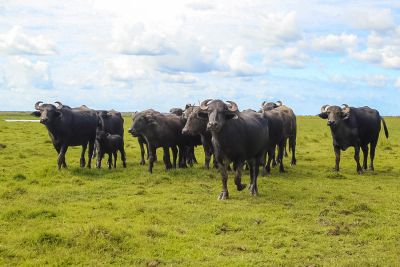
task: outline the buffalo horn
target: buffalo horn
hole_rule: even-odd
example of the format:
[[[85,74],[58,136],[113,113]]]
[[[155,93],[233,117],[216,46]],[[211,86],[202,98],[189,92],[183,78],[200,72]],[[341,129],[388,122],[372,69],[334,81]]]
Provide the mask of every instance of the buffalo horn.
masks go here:
[[[234,112],[238,111],[238,107],[236,103],[232,101],[225,101],[231,105],[229,107],[228,105],[228,109],[232,112]]]
[[[209,102],[213,99],[207,99],[203,101],[202,101],[200,105],[200,108],[203,110],[207,110],[208,106],[208,102]]]
[[[35,105],[35,109],[37,110],[41,110],[41,108],[40,104],[44,102],[41,101],[38,101]]]

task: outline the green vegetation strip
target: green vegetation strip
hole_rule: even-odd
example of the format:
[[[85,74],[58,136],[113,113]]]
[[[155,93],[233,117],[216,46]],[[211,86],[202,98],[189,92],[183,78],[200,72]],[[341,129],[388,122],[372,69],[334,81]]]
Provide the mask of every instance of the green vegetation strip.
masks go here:
[[[0,265],[84,265],[209,266],[400,266],[400,179],[399,160],[400,118],[386,118],[391,139],[385,140],[382,133],[377,149],[375,171],[357,175],[351,148],[342,154],[341,173],[333,173],[334,159],[331,136],[325,121],[315,117],[298,117],[298,166],[291,167],[285,157],[287,173],[281,174],[274,168],[271,175],[259,179],[260,197],[251,197],[246,190],[239,192],[235,190],[232,173],[229,178],[230,201],[216,201],[221,188],[220,176],[216,170],[205,170],[202,165],[204,158],[201,146],[195,149],[199,164],[185,170],[180,169],[166,172],[162,162],[157,162],[152,176],[147,171],[147,166],[140,166],[137,140],[125,134],[128,167],[124,170],[119,161],[117,169],[82,169],[78,167],[80,148],[69,148],[67,155],[68,170],[57,171],[56,155],[44,126],[36,123],[6,123],[3,119],[32,119],[28,113],[1,113],[0,118]],[[125,116],[125,131],[130,127],[130,118]],[[244,172],[243,180],[248,184],[248,173]],[[161,150],[157,158],[162,159]]]

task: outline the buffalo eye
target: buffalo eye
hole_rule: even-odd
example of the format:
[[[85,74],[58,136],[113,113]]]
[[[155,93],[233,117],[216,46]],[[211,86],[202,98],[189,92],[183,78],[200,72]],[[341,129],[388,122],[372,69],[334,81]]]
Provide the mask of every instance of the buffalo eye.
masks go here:
[[[206,119],[208,118],[208,113],[206,112],[198,112],[197,115],[199,118]]]

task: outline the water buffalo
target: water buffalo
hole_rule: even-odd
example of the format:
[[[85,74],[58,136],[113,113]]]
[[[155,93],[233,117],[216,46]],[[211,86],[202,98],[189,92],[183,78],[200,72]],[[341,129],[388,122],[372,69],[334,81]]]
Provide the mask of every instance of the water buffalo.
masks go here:
[[[258,195],[257,179],[259,168],[260,160],[262,156],[268,148],[269,140],[268,120],[265,114],[251,111],[245,112],[239,112],[237,104],[231,101],[224,102],[220,100],[207,99],[202,102],[200,106],[201,111],[198,115],[208,119],[207,129],[212,133],[212,140],[215,156],[217,159],[222,178],[222,191],[218,198],[222,200],[229,198],[227,183],[228,176],[227,173],[227,168],[230,162],[234,162],[236,166],[235,183],[238,191],[245,189],[246,185],[241,183],[241,173],[244,162],[247,161],[250,168],[250,184],[249,188],[252,195]]]
[[[178,116],[182,116],[183,114],[183,109],[179,108],[171,108],[169,112]]]
[[[123,139],[120,135],[116,134],[111,134],[106,132],[102,130],[97,130],[96,135],[96,145],[98,149],[98,157],[96,167],[101,169],[101,162],[104,154],[108,154],[109,158],[108,159],[108,166],[110,170],[112,166],[113,164],[116,169],[117,151],[120,151],[121,159],[123,163],[123,167],[126,168],[126,159],[124,147],[124,143]],[[111,163],[114,156],[114,164]]]
[[[287,156],[286,147],[287,141],[289,144],[289,151],[292,151],[291,165],[296,165],[297,160],[295,156],[296,144],[297,129],[296,116],[292,109],[284,105],[281,101],[277,101],[276,103],[272,102],[266,102],[264,101],[261,105],[263,111],[272,111],[270,110],[280,111],[283,122],[283,132],[285,140],[284,142],[285,152],[285,156]]]
[[[146,140],[149,147],[149,171],[151,174],[155,159],[156,148],[162,147],[164,151],[164,156],[163,158],[166,169],[175,168],[176,164],[177,146],[179,147],[180,153],[180,158],[179,162],[181,168],[185,166],[181,165],[185,150],[185,144],[183,140],[181,131],[184,125],[182,118],[174,114],[165,114],[148,110],[136,114],[132,121],[132,125],[128,132],[135,136],[142,135]],[[169,153],[169,148],[171,148],[173,153],[173,166],[171,163]]]
[[[186,135],[191,135],[193,136],[200,135],[205,155],[205,167],[209,170],[209,166],[213,153],[213,149],[211,139],[211,133],[207,129],[208,118],[199,117],[199,113],[201,110],[199,106],[187,105],[183,113],[183,116],[186,121],[185,127],[183,128],[182,133]],[[218,167],[218,165],[214,156],[214,167]]]
[[[149,152],[148,145],[146,140],[143,135],[137,134],[133,134],[130,132],[131,133],[133,137],[137,137],[138,142],[140,149],[141,153],[140,151],[141,158],[140,165],[145,165],[145,155],[147,151],[147,160],[149,160]],[[132,115],[132,120],[134,120],[135,116],[140,112],[133,112]],[[149,112],[158,112],[152,109],[150,109],[146,111]],[[156,154],[154,155],[155,159],[153,160],[157,161],[157,156]],[[145,150],[146,147],[146,151]]]
[[[357,108],[348,106],[347,104],[343,104],[343,108],[338,106],[325,105],[321,107],[321,113],[317,115],[323,119],[328,119],[327,124],[330,128],[333,140],[333,145],[336,158],[335,171],[339,171],[340,153],[341,150],[345,151],[348,147],[353,146],[355,150],[354,158],[357,165],[357,171],[360,175],[364,169],[367,169],[368,145],[370,145],[370,170],[374,170],[373,160],[374,162],[375,151],[379,136],[382,121],[386,138],[389,136],[385,120],[380,116],[379,112],[366,106]],[[360,165],[360,155],[359,157],[360,148],[362,149],[364,156],[363,166]]]
[[[85,159],[84,155],[88,144],[89,144],[89,155],[87,167],[91,168],[91,161],[96,134],[97,120],[97,116],[95,110],[80,108],[60,107],[58,108],[51,104],[41,104],[44,103],[40,101],[35,104],[36,111],[31,114],[40,118],[40,122],[46,126],[54,147],[58,154],[58,170],[62,166],[66,169],[65,155],[69,146],[82,146],[82,150],[80,162],[81,167],[85,167]]]
[[[281,111],[275,110],[271,110],[267,111],[261,111],[266,116],[268,120],[269,140],[268,148],[263,157],[262,163],[263,167],[262,175],[264,176],[266,173],[270,173],[271,168],[270,167],[272,159],[275,162],[275,154],[276,146],[278,149],[277,161],[280,166],[280,172],[284,172],[283,157],[284,148],[285,142],[284,125],[285,121],[284,116]],[[265,165],[265,158],[268,153],[268,160]]]

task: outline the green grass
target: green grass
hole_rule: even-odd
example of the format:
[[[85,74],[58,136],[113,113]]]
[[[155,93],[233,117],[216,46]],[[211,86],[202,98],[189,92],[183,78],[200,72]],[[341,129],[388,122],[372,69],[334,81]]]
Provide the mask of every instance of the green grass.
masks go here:
[[[146,166],[139,166],[139,149],[136,139],[125,135],[128,166],[123,170],[120,160],[116,170],[79,169],[79,148],[69,148],[67,155],[68,169],[57,171],[55,152],[44,127],[38,123],[5,123],[4,118],[33,118],[25,113],[0,113],[0,265],[122,265],[163,266],[167,265],[196,266],[382,266],[400,266],[400,177],[399,162],[400,118],[386,118],[390,134],[389,140],[384,139],[382,131],[377,151],[375,166],[376,171],[357,176],[352,148],[342,154],[341,173],[333,173],[334,157],[329,130],[324,121],[316,117],[299,117],[298,122],[298,166],[290,167],[285,159],[287,173],[281,174],[274,168],[270,176],[259,178],[259,197],[251,197],[246,190],[238,193],[235,189],[232,172],[229,179],[230,199],[226,201],[216,200],[221,188],[220,176],[216,170],[207,171],[199,164],[192,168],[166,172],[161,162],[156,163],[154,173],[150,176]],[[205,162],[201,147],[197,147],[196,154],[200,163]],[[129,127],[130,119],[125,117],[125,130]],[[248,184],[248,173],[242,179]]]

